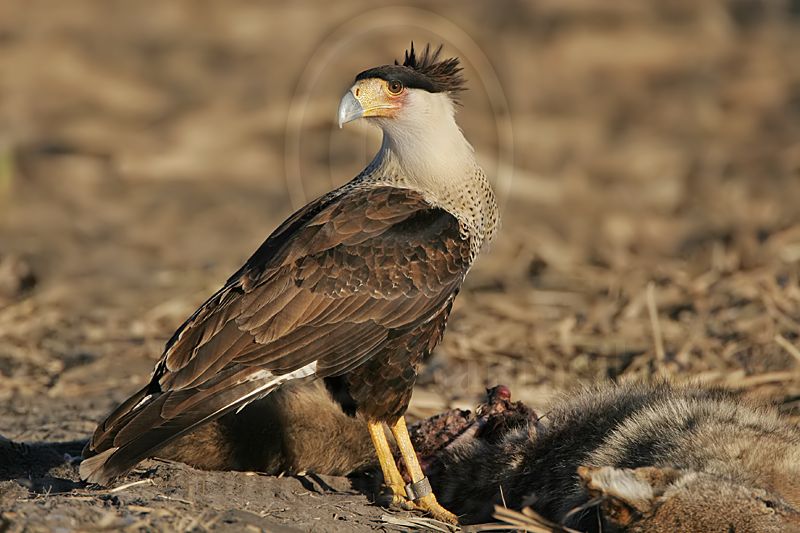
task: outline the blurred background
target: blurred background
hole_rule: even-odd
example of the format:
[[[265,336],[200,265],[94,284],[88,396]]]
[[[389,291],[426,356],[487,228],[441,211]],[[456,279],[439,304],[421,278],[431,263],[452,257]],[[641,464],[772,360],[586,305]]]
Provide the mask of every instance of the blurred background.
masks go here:
[[[456,305],[446,335],[416,389],[410,414],[421,417],[451,406],[473,406],[486,386],[504,382],[516,397],[540,406],[556,392],[596,380],[664,374],[745,388],[795,410],[800,393],[800,4],[797,0],[674,0],[443,2],[383,10],[362,2],[270,3],[247,0],[154,2],[3,0],[0,11],[0,433],[17,440],[85,438],[105,412],[144,383],[172,331],[233,272],[293,208],[355,175],[378,147],[377,133],[356,127],[338,130],[334,122],[337,103],[357,72],[401,57],[410,40],[445,44],[445,54],[462,56],[470,86],[457,117],[496,185],[504,209],[500,238],[476,264]]]

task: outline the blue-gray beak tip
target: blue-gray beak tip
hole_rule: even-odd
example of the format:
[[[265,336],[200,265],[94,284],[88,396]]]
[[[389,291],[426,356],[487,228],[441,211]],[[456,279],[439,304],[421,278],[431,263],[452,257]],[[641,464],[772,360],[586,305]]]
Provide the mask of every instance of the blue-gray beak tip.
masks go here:
[[[363,116],[364,111],[362,106],[352,93],[351,91],[348,91],[341,100],[338,111],[338,124],[340,128],[345,124]]]

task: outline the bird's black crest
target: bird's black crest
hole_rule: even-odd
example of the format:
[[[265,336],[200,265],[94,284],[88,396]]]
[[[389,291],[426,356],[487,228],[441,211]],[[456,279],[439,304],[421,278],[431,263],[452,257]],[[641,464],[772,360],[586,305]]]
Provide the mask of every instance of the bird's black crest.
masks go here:
[[[439,58],[442,48],[440,44],[435,50],[431,50],[430,43],[426,45],[422,53],[417,55],[412,41],[410,49],[405,52],[404,62],[400,64],[396,59],[393,65],[386,65],[366,70],[356,76],[356,81],[369,78],[380,78],[388,81],[397,80],[403,83],[405,87],[422,89],[431,92],[447,92],[455,95],[464,90],[465,81],[461,74],[462,70],[459,63],[459,59],[455,57],[441,60]]]

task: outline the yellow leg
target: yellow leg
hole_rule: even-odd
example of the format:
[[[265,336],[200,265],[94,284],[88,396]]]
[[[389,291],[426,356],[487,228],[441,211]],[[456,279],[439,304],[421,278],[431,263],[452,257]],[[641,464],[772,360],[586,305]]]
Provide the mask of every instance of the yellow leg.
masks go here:
[[[414,508],[406,498],[405,483],[396,465],[393,454],[387,439],[382,422],[370,422],[367,423],[370,436],[376,451],[379,462],[384,478],[384,484],[392,490],[393,496],[392,503],[397,504],[406,509]]]
[[[412,480],[412,484],[423,480],[425,477],[412,444],[410,438],[404,418],[402,417],[394,424],[389,426],[394,436],[399,449]],[[458,518],[439,504],[433,492],[428,493],[414,500],[417,507],[425,510],[436,519],[453,524],[458,524]]]

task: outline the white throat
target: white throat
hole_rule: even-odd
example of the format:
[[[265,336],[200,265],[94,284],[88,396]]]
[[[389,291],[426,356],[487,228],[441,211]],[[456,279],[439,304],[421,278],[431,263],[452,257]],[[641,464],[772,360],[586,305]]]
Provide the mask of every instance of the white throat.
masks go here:
[[[402,111],[392,118],[375,120],[377,124],[383,131],[384,135],[381,149],[376,159],[391,158],[398,165],[405,178],[425,190],[433,190],[463,183],[471,178],[477,165],[472,147],[466,139],[455,120],[454,102],[444,93],[430,93],[419,90],[411,90]]]
[[[483,171],[476,162],[473,149],[455,122],[453,103],[447,95],[414,90],[405,103],[401,112],[391,118],[371,119],[385,132],[381,148],[371,163],[353,182],[365,181],[409,188],[419,191],[433,205],[444,209],[458,218],[461,224],[462,234],[470,237],[473,259],[483,244],[492,239],[500,219],[493,191]]]

